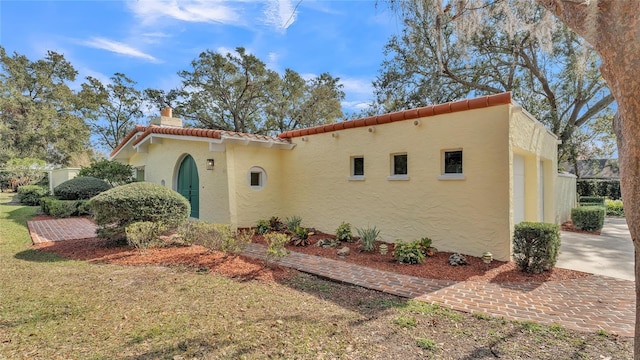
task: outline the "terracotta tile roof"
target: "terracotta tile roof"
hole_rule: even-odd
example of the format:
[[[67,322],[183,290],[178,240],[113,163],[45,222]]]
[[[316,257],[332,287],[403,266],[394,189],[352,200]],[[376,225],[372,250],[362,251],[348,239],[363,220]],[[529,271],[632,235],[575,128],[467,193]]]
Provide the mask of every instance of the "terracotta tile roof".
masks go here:
[[[408,120],[437,115],[507,104],[511,103],[511,92],[505,92],[499,94],[483,96],[476,98],[457,101],[397,112],[369,117],[308,128],[289,131],[283,133],[278,136],[283,139],[335,131],[345,129],[369,126],[383,124],[398,121]]]
[[[263,141],[270,141],[280,143],[289,143],[288,140],[274,137],[227,131],[220,130],[193,128],[167,127],[152,125],[147,127],[138,125],[131,131],[115,149],[111,152],[110,156],[114,156],[119,151],[137,134],[141,135],[132,142],[132,147],[138,144],[151,134],[157,134],[181,136],[198,137],[216,139],[221,139],[221,137]]]

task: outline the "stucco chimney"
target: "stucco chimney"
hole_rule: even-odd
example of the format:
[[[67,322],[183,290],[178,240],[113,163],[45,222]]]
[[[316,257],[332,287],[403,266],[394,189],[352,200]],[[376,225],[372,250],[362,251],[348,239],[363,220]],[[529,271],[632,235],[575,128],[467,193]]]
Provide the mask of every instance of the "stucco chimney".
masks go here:
[[[179,118],[174,118],[172,114],[172,107],[166,107],[161,110],[161,117],[150,120],[150,124],[153,125],[167,127],[182,127],[182,120]]]
[[[166,117],[172,118],[172,108],[167,106],[161,110],[161,116]]]

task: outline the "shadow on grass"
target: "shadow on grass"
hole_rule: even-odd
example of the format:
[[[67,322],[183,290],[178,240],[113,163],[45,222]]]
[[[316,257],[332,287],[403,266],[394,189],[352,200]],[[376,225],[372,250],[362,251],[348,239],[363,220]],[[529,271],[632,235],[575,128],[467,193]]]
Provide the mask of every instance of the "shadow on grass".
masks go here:
[[[27,249],[29,250],[22,251],[14,255],[16,259],[28,261],[32,262],[49,263],[56,262],[69,261],[68,260],[54,253],[47,252],[41,251],[34,249]]]

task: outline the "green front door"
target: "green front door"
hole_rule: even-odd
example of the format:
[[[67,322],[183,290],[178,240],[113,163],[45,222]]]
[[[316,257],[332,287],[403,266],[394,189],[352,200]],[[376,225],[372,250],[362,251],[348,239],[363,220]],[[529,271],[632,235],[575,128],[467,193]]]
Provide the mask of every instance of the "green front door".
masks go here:
[[[179,168],[177,186],[177,191],[186,198],[187,198],[191,206],[191,210],[190,217],[195,218],[199,218],[199,181],[197,168],[194,159],[188,154],[183,160]]]

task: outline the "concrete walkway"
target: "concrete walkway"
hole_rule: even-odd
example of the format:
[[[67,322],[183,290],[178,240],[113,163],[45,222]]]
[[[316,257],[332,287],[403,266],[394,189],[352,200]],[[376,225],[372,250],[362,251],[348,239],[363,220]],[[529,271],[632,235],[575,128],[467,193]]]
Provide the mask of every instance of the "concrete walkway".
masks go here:
[[[461,311],[483,313],[515,320],[530,321],[549,325],[558,324],[569,328],[587,332],[595,332],[600,329],[622,336],[633,336],[635,313],[635,297],[634,282],[600,275],[592,275],[584,278],[564,281],[539,283],[504,283],[458,282],[420,278],[353,265],[344,261],[334,260],[293,252],[279,261],[281,265],[334,280],[352,284],[400,296],[443,305]],[[47,225],[32,221],[27,224],[35,241],[53,241],[71,237],[64,234],[74,232],[75,239],[95,236],[95,227],[88,226],[86,219],[63,219],[66,221],[48,220]],[[244,255],[264,259],[265,245],[250,244]]]
[[[561,248],[556,267],[582,271],[594,274],[603,275],[633,281],[635,280],[634,267],[634,249],[625,218],[607,217],[600,235],[594,235],[561,231]]]

